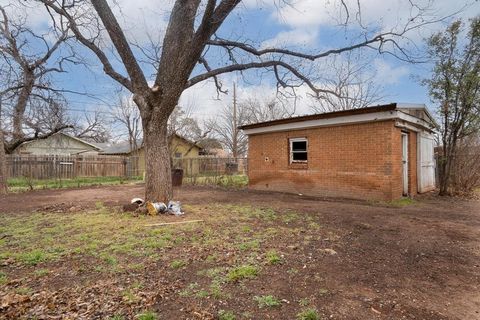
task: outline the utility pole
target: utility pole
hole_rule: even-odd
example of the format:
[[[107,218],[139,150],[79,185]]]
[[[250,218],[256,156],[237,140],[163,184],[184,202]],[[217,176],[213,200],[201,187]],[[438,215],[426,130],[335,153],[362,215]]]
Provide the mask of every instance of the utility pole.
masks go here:
[[[233,146],[232,150],[232,154],[236,162],[236,159],[238,155],[238,131],[237,126],[238,128],[237,119],[237,112],[236,89],[236,85],[234,81],[233,86],[233,131],[232,142]]]

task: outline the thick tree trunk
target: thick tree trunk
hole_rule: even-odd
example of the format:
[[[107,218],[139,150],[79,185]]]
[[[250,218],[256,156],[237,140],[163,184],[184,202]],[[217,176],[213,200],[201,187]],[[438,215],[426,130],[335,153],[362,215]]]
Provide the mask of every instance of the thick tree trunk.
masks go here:
[[[455,159],[455,154],[456,144],[455,142],[455,146],[447,146],[443,148],[443,158],[440,164],[440,178],[439,195],[443,196],[447,196],[451,194],[450,189],[452,178],[452,170]]]
[[[24,123],[24,117],[28,101],[31,95],[35,81],[34,77],[33,72],[29,71],[25,71],[24,80],[24,84],[18,96],[17,102],[14,108],[13,117],[13,133],[14,139],[21,139],[23,136],[23,131],[22,127]]]
[[[7,173],[6,160],[4,144],[4,138],[2,129],[0,127],[0,194],[5,194],[8,192],[7,177]]]
[[[4,137],[2,128],[1,111],[1,105],[2,101],[0,96],[0,194],[6,194],[8,191],[7,178],[7,174],[6,159],[5,152]]]
[[[171,176],[171,171],[170,154],[168,142],[168,131],[167,129],[168,115],[158,121],[150,121],[144,128],[144,140],[146,168],[145,189],[145,197],[147,201],[159,201],[167,203],[173,196]]]
[[[444,155],[441,163],[440,166],[440,172],[439,191],[439,195],[444,196],[449,195],[449,177],[450,173],[448,171],[449,166],[447,162],[449,161],[447,157],[445,156]]]

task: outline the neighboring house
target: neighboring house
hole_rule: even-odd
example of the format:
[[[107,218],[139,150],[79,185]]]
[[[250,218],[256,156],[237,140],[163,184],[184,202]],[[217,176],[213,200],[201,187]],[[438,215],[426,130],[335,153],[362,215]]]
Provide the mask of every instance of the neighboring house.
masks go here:
[[[227,151],[221,148],[212,148],[205,152],[201,152],[201,156],[207,157],[226,158],[232,157],[231,156],[231,154]]]
[[[169,136],[170,142],[170,150],[173,161],[173,167],[180,167],[186,169],[189,173],[194,174],[199,173],[199,168],[198,161],[189,161],[187,159],[198,158],[202,149],[202,148],[193,142],[186,139],[176,134]],[[120,143],[109,147],[102,151],[102,154],[109,155],[119,155],[138,156],[138,174],[143,175],[145,171],[145,150],[142,144],[142,141],[138,141],[137,144],[139,147],[133,151],[128,142]]]
[[[435,185],[433,150],[434,146],[433,134],[436,123],[424,105],[392,104],[359,109],[318,114],[247,125],[241,127],[249,138],[249,162],[248,171],[250,188],[303,194],[307,195],[382,200],[392,200],[405,196],[433,190]]]
[[[83,140],[61,132],[52,135],[45,139],[40,139],[24,142],[13,151],[13,154],[38,155],[97,155],[101,150],[101,148],[93,144]]]

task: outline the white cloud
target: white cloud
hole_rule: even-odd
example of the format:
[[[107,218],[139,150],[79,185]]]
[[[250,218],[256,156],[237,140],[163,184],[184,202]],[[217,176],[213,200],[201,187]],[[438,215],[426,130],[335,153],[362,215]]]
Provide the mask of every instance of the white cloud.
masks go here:
[[[144,43],[149,40],[150,35],[154,40],[158,39],[160,43],[167,26],[170,13],[174,3],[174,0],[118,0],[115,2],[112,1],[112,7],[116,15],[126,34],[129,39],[140,44]]]
[[[318,34],[317,30],[294,29],[289,31],[283,31],[277,34],[274,38],[264,41],[261,46],[262,48],[275,47],[283,47],[288,45],[301,46],[306,46],[314,44],[317,38]]]
[[[374,60],[374,64],[376,71],[376,76],[378,83],[387,84],[395,84],[399,83],[401,79],[405,76],[409,74],[409,69],[405,66],[393,67],[384,60],[378,58]]]
[[[461,9],[467,4],[472,4],[469,8],[461,13],[462,18],[468,18],[477,15],[480,9],[480,3],[466,0],[462,1],[440,0],[433,1],[429,0],[419,0],[413,1],[414,7],[406,0],[391,0],[387,1],[369,0],[345,0],[344,2],[348,8],[349,30],[361,31],[360,24],[370,30],[381,30],[386,31],[394,30],[399,31],[406,25],[410,18],[418,14],[418,7],[428,8],[423,17],[426,20],[433,20],[450,15]],[[317,34],[322,27],[331,26],[337,26],[346,21],[347,15],[344,7],[340,1],[300,0],[292,1],[289,5],[277,6],[273,0],[264,1],[248,0],[247,8],[267,7],[273,20],[280,25],[286,27],[287,31],[283,30],[272,39],[283,38],[285,34]],[[414,41],[420,41],[431,33],[443,27],[441,23],[436,23],[417,30],[413,30],[407,35]],[[314,40],[310,39],[309,43],[314,44]],[[356,19],[361,16],[361,20]],[[269,39],[266,43],[270,43]]]

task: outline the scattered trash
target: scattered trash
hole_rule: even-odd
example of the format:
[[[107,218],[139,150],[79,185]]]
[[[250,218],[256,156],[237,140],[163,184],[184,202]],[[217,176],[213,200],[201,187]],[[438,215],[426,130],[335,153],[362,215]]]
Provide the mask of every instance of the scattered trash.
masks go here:
[[[182,215],[185,213],[181,211],[181,203],[178,201],[169,201],[168,206],[168,212],[171,214],[178,215]]]
[[[131,201],[132,204],[136,203],[137,204],[140,206],[144,204],[144,200],[140,198],[133,198]]]
[[[150,224],[144,225],[149,227],[152,226],[160,226],[169,225],[182,224],[191,223],[202,222],[205,220],[187,220],[189,221],[184,221],[170,222],[164,223]]]
[[[146,205],[147,211],[148,209],[148,214],[153,216],[161,213],[165,213],[167,210],[167,206],[162,202],[147,202]]]
[[[124,205],[123,208],[124,211],[131,211],[137,214],[147,214],[153,216],[160,214],[170,214],[178,216],[184,214],[181,209],[181,203],[178,201],[170,201],[166,204],[162,202],[152,202],[148,201],[145,203],[143,199],[139,198],[133,198],[130,204]]]

